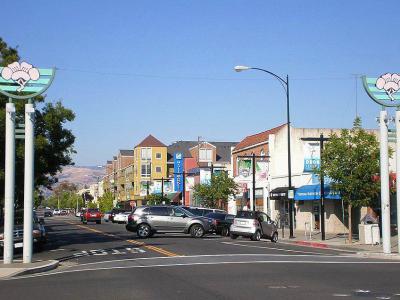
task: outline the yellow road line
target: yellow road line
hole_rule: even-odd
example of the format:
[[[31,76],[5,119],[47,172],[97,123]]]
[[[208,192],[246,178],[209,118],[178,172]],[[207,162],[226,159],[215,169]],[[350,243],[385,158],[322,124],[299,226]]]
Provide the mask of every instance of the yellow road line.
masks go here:
[[[142,246],[148,249],[170,257],[175,256],[180,256],[177,254],[161,248],[150,245],[147,245],[146,243],[134,240],[124,240],[127,242],[135,245]],[[92,228],[82,225],[69,222],[65,222],[67,223],[84,229],[90,231],[101,234],[107,236],[118,238],[119,237],[113,234],[106,233],[102,231]]]

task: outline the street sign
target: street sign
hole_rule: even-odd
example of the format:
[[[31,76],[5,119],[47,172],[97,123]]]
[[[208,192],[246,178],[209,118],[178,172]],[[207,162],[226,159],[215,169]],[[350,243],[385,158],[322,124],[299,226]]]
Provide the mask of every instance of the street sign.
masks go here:
[[[363,76],[362,79],[365,90],[370,98],[374,101],[380,105],[387,107],[396,107],[400,106],[400,93],[397,93],[400,88],[400,75],[395,73],[387,73],[378,77],[369,77]]]

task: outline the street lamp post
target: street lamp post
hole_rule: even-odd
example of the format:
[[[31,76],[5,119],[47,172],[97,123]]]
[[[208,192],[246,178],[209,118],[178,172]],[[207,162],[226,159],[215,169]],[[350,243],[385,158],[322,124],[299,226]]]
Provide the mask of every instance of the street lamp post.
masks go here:
[[[291,174],[291,149],[290,126],[290,111],[289,82],[289,78],[287,74],[286,80],[276,74],[264,69],[254,67],[242,66],[234,66],[235,71],[239,72],[247,70],[258,70],[269,74],[276,78],[280,83],[285,90],[286,96],[287,123],[287,133],[288,165],[288,194],[287,192],[289,203],[289,218],[290,234],[290,238],[294,238],[294,225],[293,210],[294,212],[293,205],[293,198]]]

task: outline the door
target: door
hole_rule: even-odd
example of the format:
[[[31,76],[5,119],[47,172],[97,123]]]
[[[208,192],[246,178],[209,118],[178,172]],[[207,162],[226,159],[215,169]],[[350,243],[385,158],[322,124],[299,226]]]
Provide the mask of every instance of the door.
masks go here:
[[[273,233],[274,229],[274,225],[271,219],[264,213],[260,213],[258,217],[258,219],[261,225],[263,233],[263,235],[267,237],[271,237]]]
[[[168,207],[150,207],[150,213],[147,217],[149,221],[150,226],[154,229],[158,231],[163,231],[167,230],[168,226],[169,218]]]
[[[170,208],[169,209],[169,226],[171,231],[179,232],[183,232],[189,219],[186,215],[184,211],[176,207]]]

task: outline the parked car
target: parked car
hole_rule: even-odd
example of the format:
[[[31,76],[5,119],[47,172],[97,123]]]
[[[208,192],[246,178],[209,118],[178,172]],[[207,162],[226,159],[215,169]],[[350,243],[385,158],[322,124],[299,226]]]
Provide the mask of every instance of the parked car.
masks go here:
[[[183,208],[188,211],[197,216],[204,216],[210,213],[226,213],[225,211],[220,209],[206,208],[201,207],[185,206],[180,206]]]
[[[267,214],[259,211],[239,211],[235,217],[233,223],[230,228],[230,237],[235,240],[238,236],[242,236],[249,237],[253,240],[260,240],[262,237],[270,239],[273,243],[278,241],[278,229],[275,223],[270,218]]]
[[[34,250],[38,251],[42,250],[43,247],[47,240],[46,231],[44,225],[44,218],[38,218],[35,212],[33,214],[33,240]],[[14,248],[23,248],[23,223],[24,215],[23,210],[16,210],[14,214]],[[4,242],[4,219],[0,217],[0,252],[3,252]]]
[[[110,220],[110,216],[112,212],[113,211],[108,211],[104,213],[103,219],[105,222],[109,222]]]
[[[228,214],[226,213],[213,212],[208,214],[204,216],[211,219],[212,219],[213,227],[217,235],[218,234],[224,236],[229,236],[230,234],[230,226],[232,225],[235,215]]]
[[[61,210],[59,209],[54,209],[53,211],[53,215],[60,215],[61,214]]]
[[[51,210],[46,209],[44,212],[44,217],[52,217],[53,215],[53,211]]]
[[[114,223],[115,223],[114,218],[115,215],[122,212],[126,212],[127,210],[125,209],[116,208],[112,209],[110,214],[109,215],[109,221],[113,222]]]
[[[155,232],[177,232],[188,233],[195,238],[200,238],[205,234],[212,231],[212,220],[208,218],[193,215],[192,213],[180,207],[172,206],[144,206],[136,208],[134,213],[128,216],[128,223],[125,228],[129,231],[137,233],[138,237],[143,238],[151,237]]]
[[[82,211],[76,211],[75,216],[77,217],[81,217],[82,213]]]
[[[99,210],[100,209],[96,209],[91,208],[87,209],[82,212],[81,219],[82,223],[86,224],[89,222],[96,222],[97,224],[101,224],[101,214]]]
[[[124,211],[126,212],[121,212],[115,215],[113,219],[113,221],[120,224],[124,224],[128,223],[128,216],[133,212],[131,211]]]

